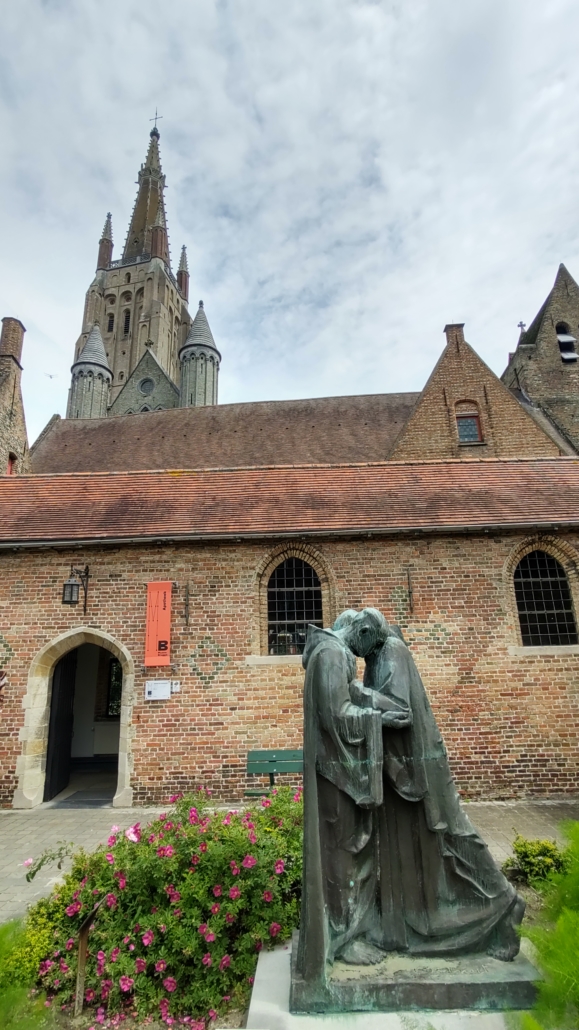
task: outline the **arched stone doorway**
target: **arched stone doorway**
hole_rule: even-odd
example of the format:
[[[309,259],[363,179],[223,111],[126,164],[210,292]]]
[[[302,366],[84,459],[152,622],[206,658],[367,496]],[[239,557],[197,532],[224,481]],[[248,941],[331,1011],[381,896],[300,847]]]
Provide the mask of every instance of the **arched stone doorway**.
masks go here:
[[[132,802],[132,790],[130,783],[131,749],[131,724],[134,684],[134,662],[129,652],[109,634],[90,628],[81,627],[63,634],[48,644],[37,654],[30,667],[26,694],[24,698],[25,722],[21,735],[23,746],[17,765],[18,782],[13,801],[14,808],[32,808],[44,801],[53,694],[55,675],[62,676],[63,665],[60,660],[79,648],[78,654],[87,653],[84,645],[93,645],[103,649],[121,664],[122,680],[118,744],[118,773],[116,790],[113,801],[115,807],[131,806]],[[65,674],[71,676],[70,668]]]

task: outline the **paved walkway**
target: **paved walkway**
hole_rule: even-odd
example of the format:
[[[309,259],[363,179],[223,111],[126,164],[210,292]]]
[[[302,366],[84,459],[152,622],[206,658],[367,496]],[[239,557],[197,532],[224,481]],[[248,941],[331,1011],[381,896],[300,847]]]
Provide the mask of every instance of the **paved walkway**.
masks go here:
[[[60,808],[42,805],[33,810],[24,811],[0,810],[0,922],[22,915],[28,906],[49,892],[61,875],[54,864],[43,869],[31,883],[26,883],[23,862],[28,857],[36,858],[45,848],[54,848],[58,842],[71,842],[88,850],[105,841],[114,823],[123,829],[137,821],[144,824],[155,817],[161,809],[143,808],[120,809],[106,808]],[[569,819],[579,820],[579,798],[570,800],[556,801],[474,802],[465,806],[470,818],[482,834],[496,860],[501,863],[510,855],[512,841],[518,832],[527,837],[547,837],[561,839],[560,822]]]

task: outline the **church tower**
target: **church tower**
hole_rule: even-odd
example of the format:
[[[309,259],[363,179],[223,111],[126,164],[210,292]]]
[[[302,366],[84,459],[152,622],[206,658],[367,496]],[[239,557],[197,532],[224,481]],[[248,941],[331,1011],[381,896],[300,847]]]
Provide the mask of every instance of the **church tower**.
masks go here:
[[[192,321],[187,307],[189,282],[185,247],[182,251],[177,277],[172,273],[164,195],[165,183],[159,152],[160,133],[156,126],[151,130],[147,154],[138,174],[137,195],[121,258],[113,260],[112,215],[107,216],[99,243],[96,275],[86,294],[82,331],[76,344],[68,417],[90,418],[179,406],[180,352],[188,336]],[[102,373],[102,386],[90,404],[85,388],[88,374],[98,377]],[[98,349],[98,372],[86,372],[88,358],[94,359]],[[100,343],[95,342],[97,331]]]

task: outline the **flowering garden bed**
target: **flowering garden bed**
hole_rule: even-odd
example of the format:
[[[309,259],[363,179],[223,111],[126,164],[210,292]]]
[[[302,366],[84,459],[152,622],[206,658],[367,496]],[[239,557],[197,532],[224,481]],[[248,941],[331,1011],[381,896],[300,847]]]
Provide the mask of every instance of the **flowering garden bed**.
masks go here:
[[[95,1023],[103,1023],[116,1015],[154,1016],[169,1025],[181,1024],[200,1030],[230,1007],[242,1008],[246,1005],[260,949],[288,938],[299,919],[302,852],[302,794],[283,787],[250,808],[240,812],[210,811],[208,793],[172,798],[171,809],[145,828],[137,824],[122,833],[114,826],[107,844],[91,854],[80,851],[74,856],[72,870],[52,894],[29,910],[21,950],[10,956],[11,966],[37,973],[41,986],[55,1003],[66,1004],[73,1000],[76,978],[78,928],[98,903],[90,933],[85,988],[85,1004],[93,1007]]]

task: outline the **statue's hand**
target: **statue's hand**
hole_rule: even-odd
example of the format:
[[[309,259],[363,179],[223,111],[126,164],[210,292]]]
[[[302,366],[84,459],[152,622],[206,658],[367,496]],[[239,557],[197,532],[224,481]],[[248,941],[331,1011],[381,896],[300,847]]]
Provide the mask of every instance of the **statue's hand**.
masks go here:
[[[350,697],[353,704],[363,708],[373,708],[373,694],[372,690],[366,687],[359,680],[353,680],[350,685]]]
[[[404,728],[410,726],[412,721],[409,715],[403,712],[382,712],[382,725],[389,728],[398,729]]]

